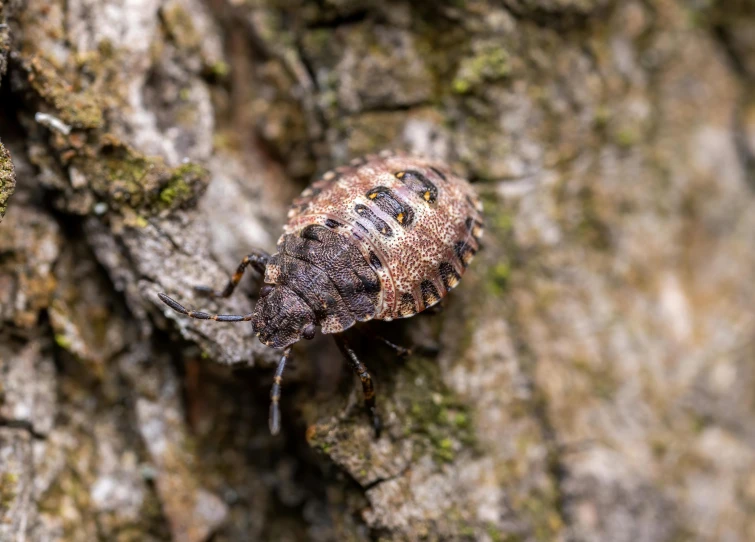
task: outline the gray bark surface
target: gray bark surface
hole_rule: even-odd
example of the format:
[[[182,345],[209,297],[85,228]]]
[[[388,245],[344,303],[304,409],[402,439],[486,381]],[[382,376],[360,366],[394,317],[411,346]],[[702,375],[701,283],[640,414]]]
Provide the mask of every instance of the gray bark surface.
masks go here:
[[[745,0],[722,3],[662,0],[531,0],[423,2],[207,0],[0,0],[0,541],[138,541],[347,540],[612,541],[755,540],[755,11]],[[260,345],[249,326],[189,320],[170,311],[155,296],[161,290],[195,308],[242,314],[253,309],[259,277],[244,278],[239,295],[217,302],[195,296],[193,285],[221,286],[250,247],[273,251],[290,201],[315,176],[358,155],[399,147],[439,157],[473,180],[486,205],[485,246],[440,314],[371,327],[414,351],[405,359],[352,335],[376,380],[385,432],[374,440],[356,383],[327,337],[297,346],[284,382],[282,435],[270,437],[266,419],[272,370],[280,354]]]

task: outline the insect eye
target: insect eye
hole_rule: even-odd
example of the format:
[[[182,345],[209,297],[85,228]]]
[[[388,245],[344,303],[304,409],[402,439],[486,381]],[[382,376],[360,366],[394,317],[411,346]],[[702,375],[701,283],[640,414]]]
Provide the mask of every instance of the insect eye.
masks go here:
[[[309,322],[302,330],[302,334],[303,338],[307,340],[311,340],[315,337],[316,329],[314,324],[310,323]]]

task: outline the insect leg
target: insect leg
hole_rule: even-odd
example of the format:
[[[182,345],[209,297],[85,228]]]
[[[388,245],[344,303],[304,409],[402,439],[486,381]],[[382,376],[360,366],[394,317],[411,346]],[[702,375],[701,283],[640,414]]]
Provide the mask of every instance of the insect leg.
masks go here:
[[[413,351],[411,348],[404,347],[400,345],[394,343],[382,336],[375,333],[371,329],[367,328],[358,329],[362,334],[374,339],[378,340],[384,344],[395,352],[397,356],[401,357],[405,357],[411,355]]]
[[[287,347],[284,351],[282,356],[278,364],[273,380],[270,396],[271,401],[269,415],[269,428],[272,435],[278,434],[280,429],[280,417],[279,402],[281,394],[281,389],[282,375],[291,352],[291,347]]]
[[[438,303],[424,310],[423,313],[424,314],[431,316],[437,315],[443,312],[445,308],[445,298]]]
[[[359,377],[362,384],[365,406],[371,418],[376,438],[379,438],[382,427],[381,421],[376,407],[375,392],[372,379],[366,367],[358,358],[353,350],[342,336],[338,335],[334,335],[334,339],[338,347],[344,356],[349,362],[356,375]]]
[[[199,311],[189,310],[174,300],[163,293],[158,293],[159,299],[175,311],[193,318],[203,320],[211,320],[223,322],[230,322],[251,321],[253,317],[253,312],[245,315],[233,315],[211,314]]]
[[[253,269],[264,276],[265,268],[270,257],[270,255],[266,252],[255,248],[254,251],[244,257],[238,266],[236,271],[229,280],[224,289],[220,291],[216,291],[209,287],[205,286],[195,286],[194,290],[198,293],[206,296],[227,298],[231,295],[242,278],[247,266],[251,265]]]
[[[385,345],[394,350],[397,355],[401,357],[405,357],[411,355],[412,349],[401,346],[394,343],[379,335],[374,335],[374,337],[384,343]]]

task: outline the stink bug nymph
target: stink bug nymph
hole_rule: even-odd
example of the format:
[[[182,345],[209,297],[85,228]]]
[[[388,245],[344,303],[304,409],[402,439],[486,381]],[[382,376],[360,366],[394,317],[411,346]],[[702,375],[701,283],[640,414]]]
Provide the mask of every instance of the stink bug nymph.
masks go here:
[[[323,334],[333,334],[337,345],[361,380],[366,408],[370,413],[376,434],[380,432],[380,419],[377,411],[373,383],[369,372],[340,333],[358,322],[410,317],[434,305],[456,286],[479,247],[483,227],[480,201],[467,181],[453,174],[447,166],[429,159],[399,153],[385,152],[354,160],[350,164],[328,172],[309,186],[293,203],[274,255],[256,249],[243,259],[223,291],[197,286],[198,293],[217,297],[230,297],[248,265],[265,277],[254,312],[246,315],[219,315],[189,310],[163,293],[159,294],[160,299],[175,311],[193,318],[226,322],[250,321],[262,344],[284,350],[272,385],[269,424],[272,434],[278,433],[280,426],[279,401],[282,375],[293,344],[302,339],[313,339],[318,326]]]

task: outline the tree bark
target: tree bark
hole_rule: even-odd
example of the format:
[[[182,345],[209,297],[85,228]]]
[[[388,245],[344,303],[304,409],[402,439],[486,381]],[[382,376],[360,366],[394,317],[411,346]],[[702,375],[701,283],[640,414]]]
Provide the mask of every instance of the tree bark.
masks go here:
[[[0,242],[0,540],[386,540],[583,541],[750,540],[755,538],[755,247],[755,13],[746,0],[708,6],[686,1],[543,0],[459,1],[432,6],[417,2],[167,0],[0,0]],[[385,433],[375,440],[353,377],[326,336],[298,346],[283,383],[283,434],[271,438],[266,421],[272,370],[280,353],[261,346],[248,325],[189,320],[168,310],[155,295],[161,290],[193,307],[236,314],[252,311],[260,277],[245,278],[239,294],[217,303],[194,296],[193,285],[219,286],[253,246],[273,251],[291,199],[315,176],[356,156],[397,147],[440,157],[474,182],[486,205],[485,246],[440,313],[350,331],[376,381]],[[404,360],[366,338],[373,332],[413,349]]]

